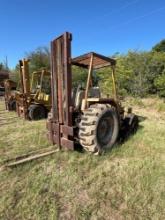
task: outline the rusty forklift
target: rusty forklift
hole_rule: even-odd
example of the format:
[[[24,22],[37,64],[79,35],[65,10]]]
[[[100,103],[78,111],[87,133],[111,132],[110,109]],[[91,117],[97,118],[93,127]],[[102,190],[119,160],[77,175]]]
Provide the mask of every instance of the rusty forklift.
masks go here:
[[[4,94],[5,104],[6,110],[11,111],[16,111],[16,101],[15,96],[17,85],[17,83],[10,79],[6,79],[5,81],[4,79],[5,96]]]
[[[47,122],[48,138],[53,144],[57,144],[61,150],[63,148],[65,149],[74,150],[77,145],[88,151],[99,155],[107,149],[111,149],[112,147],[117,141],[121,132],[125,131],[126,133],[136,131],[138,124],[138,117],[132,113],[132,109],[130,107],[127,113],[125,112],[118,97],[115,79],[115,72],[116,60],[93,52],[73,58],[71,56],[71,48],[72,34],[67,32],[51,42],[51,77],[52,99],[52,109],[48,116]],[[113,97],[101,97],[100,88],[97,86],[93,85],[93,73],[101,68],[105,68],[110,66],[113,86]],[[85,87],[78,86],[76,90],[72,88],[72,66],[75,65],[88,70],[87,82]]]
[[[50,111],[51,105],[51,97],[50,76],[50,72],[44,69],[40,71],[33,72],[31,80],[30,79],[29,68],[29,61],[28,59],[24,59],[19,61],[20,73],[20,91],[16,93],[16,107],[18,116],[30,120],[40,120],[38,119],[46,118],[49,111]],[[30,81],[31,81],[31,85],[30,86]]]

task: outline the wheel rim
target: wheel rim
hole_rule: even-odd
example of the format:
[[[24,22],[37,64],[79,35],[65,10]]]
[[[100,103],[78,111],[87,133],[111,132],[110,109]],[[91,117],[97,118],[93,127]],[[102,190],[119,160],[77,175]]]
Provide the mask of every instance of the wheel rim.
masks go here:
[[[107,113],[101,117],[98,123],[97,130],[97,139],[100,146],[101,147],[103,147],[109,144],[112,138],[114,126],[114,121],[112,115],[109,113]]]

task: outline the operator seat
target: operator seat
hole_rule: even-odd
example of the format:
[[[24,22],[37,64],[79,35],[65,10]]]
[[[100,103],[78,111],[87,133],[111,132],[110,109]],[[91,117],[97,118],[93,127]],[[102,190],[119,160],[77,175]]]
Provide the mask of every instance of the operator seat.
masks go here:
[[[75,95],[71,96],[73,97],[73,102],[76,109],[81,109],[82,100],[85,98],[85,89],[83,88],[79,85],[77,88],[76,93],[75,91]],[[100,88],[98,87],[91,87],[89,90],[89,92],[88,97],[91,98],[100,98],[101,94],[100,93]]]

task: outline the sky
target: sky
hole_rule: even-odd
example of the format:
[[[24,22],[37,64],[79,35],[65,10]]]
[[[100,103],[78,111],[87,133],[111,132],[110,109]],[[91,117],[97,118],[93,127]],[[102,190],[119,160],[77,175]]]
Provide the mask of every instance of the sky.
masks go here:
[[[7,58],[9,67],[14,68],[18,62],[18,60],[23,58],[28,52],[32,51],[41,46],[50,46],[50,41],[66,31],[71,32],[73,37],[72,44],[72,56],[74,57],[88,52],[93,51],[106,55],[112,55],[117,52],[122,54],[127,52],[129,50],[150,50],[156,43],[165,38],[165,1],[161,0],[82,0],[31,0],[0,0],[0,25],[1,29],[0,34],[0,62],[3,62]]]

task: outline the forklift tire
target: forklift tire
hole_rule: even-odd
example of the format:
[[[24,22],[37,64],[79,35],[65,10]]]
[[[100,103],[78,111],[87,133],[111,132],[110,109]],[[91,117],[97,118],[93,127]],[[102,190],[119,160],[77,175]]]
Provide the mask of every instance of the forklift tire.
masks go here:
[[[114,107],[112,107],[108,104],[94,104],[96,105],[91,105],[85,112],[84,110],[84,115],[82,116],[81,121],[79,125],[79,135],[80,143],[83,147],[86,150],[94,153],[99,154],[103,152],[107,149],[111,149],[116,142],[119,132],[119,121],[117,113]]]
[[[139,125],[139,121],[138,116],[132,113],[130,114],[129,114],[125,117],[124,122],[125,120],[125,126],[127,130],[128,135],[133,134],[135,134],[138,129]]]
[[[16,111],[16,101],[15,100],[11,100],[9,103],[9,110],[14,111]]]
[[[29,107],[29,116],[30,120],[39,120],[47,117],[45,116],[47,115],[46,112],[46,110],[43,106],[39,105],[34,105],[36,104],[32,105]]]

